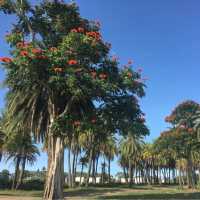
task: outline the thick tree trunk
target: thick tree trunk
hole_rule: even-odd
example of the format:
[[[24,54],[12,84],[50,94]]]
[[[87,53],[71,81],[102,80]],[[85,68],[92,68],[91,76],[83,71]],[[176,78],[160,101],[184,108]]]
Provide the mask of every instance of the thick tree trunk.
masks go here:
[[[48,200],[61,200],[64,198],[63,195],[63,187],[64,167],[64,151],[63,138],[56,136],[51,136],[51,161],[49,169],[48,174],[46,185],[44,192],[44,194],[43,199]]]
[[[187,165],[187,183],[188,181],[187,185],[188,183],[188,188],[194,188],[194,184],[193,169],[193,165],[191,157],[191,154],[188,158]]]
[[[21,185],[23,180],[24,171],[25,169],[26,160],[25,156],[22,160],[22,166],[19,177],[16,187],[17,190]]]
[[[18,155],[15,168],[15,172],[13,181],[12,185],[12,189],[15,189],[16,187],[17,180],[18,178],[19,168],[20,162],[21,160],[19,156]]]

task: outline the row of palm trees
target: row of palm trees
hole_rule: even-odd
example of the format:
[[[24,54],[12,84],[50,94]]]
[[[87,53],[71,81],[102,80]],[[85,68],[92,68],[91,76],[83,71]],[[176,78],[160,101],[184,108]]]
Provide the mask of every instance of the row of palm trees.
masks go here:
[[[178,157],[176,152],[171,148],[166,148],[163,142],[167,142],[166,134],[172,133],[173,130],[162,133],[160,137],[152,144],[144,142],[144,138],[130,133],[124,137],[116,139],[114,136],[106,135],[100,137],[92,135],[89,132],[85,133],[80,133],[69,139],[65,139],[65,147],[67,151],[68,181],[68,187],[76,187],[75,178],[79,173],[80,179],[79,185],[81,185],[83,175],[85,179],[85,185],[88,186],[90,177],[92,177],[92,183],[95,184],[97,176],[99,176],[98,167],[101,163],[101,180],[102,184],[106,182],[110,183],[114,181],[111,177],[111,163],[115,157],[118,157],[118,162],[123,171],[123,177],[129,186],[134,185],[136,176],[140,183],[147,184],[175,184],[179,183],[182,186],[188,184],[188,163],[187,159]],[[33,164],[36,160],[36,156],[39,155],[39,151],[28,134],[25,135],[17,133],[11,136],[5,135],[1,131],[1,154],[4,154],[6,160],[13,160],[15,164],[15,175],[13,178],[13,183],[12,188],[18,189],[22,183],[24,170],[27,163]],[[192,163],[193,172],[200,170],[200,151],[197,149],[192,152]],[[200,180],[199,174],[193,173],[194,179],[194,184],[197,184]]]

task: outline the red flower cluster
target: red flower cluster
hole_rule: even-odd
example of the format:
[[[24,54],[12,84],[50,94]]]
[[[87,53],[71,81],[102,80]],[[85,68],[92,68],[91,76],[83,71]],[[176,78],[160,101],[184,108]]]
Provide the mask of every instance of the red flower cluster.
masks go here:
[[[58,73],[63,72],[63,68],[57,67],[56,67],[52,70],[54,70],[54,72]]]
[[[68,63],[70,65],[76,65],[78,62],[75,60],[69,60]]]
[[[75,28],[71,30],[71,32],[78,33],[79,32],[80,33],[84,33],[85,32],[84,28],[80,27],[79,26],[76,30]]]
[[[103,73],[102,72],[99,76],[100,79],[105,80],[107,78],[107,74]]]
[[[132,73],[130,72],[128,72],[127,75],[129,78],[132,78]]]
[[[43,51],[40,49],[34,48],[33,50],[32,48],[32,53],[37,54],[41,54]]]
[[[87,36],[95,38],[96,40],[100,40],[101,38],[101,36],[99,32],[91,31],[92,32],[87,32],[86,34]]]
[[[22,51],[21,50],[20,55],[26,57],[28,56],[28,52],[26,51]]]
[[[12,59],[8,57],[2,57],[1,59],[0,57],[0,61],[3,62],[8,63],[12,62]]]
[[[18,47],[16,48],[26,48],[31,44],[27,42],[20,42],[19,43],[18,42],[16,46]]]

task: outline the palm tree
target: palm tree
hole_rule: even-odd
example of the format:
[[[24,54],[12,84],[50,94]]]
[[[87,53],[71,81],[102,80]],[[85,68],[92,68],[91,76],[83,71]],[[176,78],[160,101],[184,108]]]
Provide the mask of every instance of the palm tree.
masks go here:
[[[108,181],[110,184],[111,178],[111,172],[110,168],[111,162],[114,158],[116,154],[117,156],[117,152],[116,139],[112,136],[110,136],[105,138],[105,141],[102,141],[101,145],[100,143],[100,148],[102,152],[103,155],[107,158],[108,162],[108,174],[109,178]]]
[[[120,145],[120,154],[126,158],[127,158],[128,162],[128,168],[129,182],[129,186],[131,186],[133,182],[133,167],[134,161],[136,161],[139,154],[141,150],[141,146],[143,142],[142,137],[138,137],[137,135],[133,135],[129,133],[129,135],[125,138],[121,140]]]
[[[37,147],[34,145],[29,134],[28,133],[24,134],[20,133],[22,132],[17,132],[14,134],[10,135],[8,134],[7,136],[4,144],[3,147],[5,153],[6,159],[6,161],[13,160],[15,164],[15,174],[14,176],[12,188],[14,189],[18,189],[20,186],[22,182],[25,168],[26,163],[30,164],[32,165],[36,160],[36,156],[39,155],[39,151]],[[20,168],[20,164],[21,166],[21,171]]]

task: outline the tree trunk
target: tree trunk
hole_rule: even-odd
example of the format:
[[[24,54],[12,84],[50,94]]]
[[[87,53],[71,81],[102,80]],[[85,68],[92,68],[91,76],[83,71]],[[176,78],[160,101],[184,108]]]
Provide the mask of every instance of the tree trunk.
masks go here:
[[[111,168],[110,170],[111,160],[109,156],[108,161],[108,173],[109,179],[108,181],[110,184],[111,180]]]
[[[19,156],[18,155],[15,168],[15,172],[13,181],[12,185],[12,189],[15,189],[18,177],[19,169],[20,162],[21,160]]]
[[[72,166],[72,187],[76,186],[75,185],[75,166],[76,154],[76,150],[74,150],[73,153]]]
[[[83,170],[83,166],[84,166],[82,162],[81,168],[80,181],[79,186],[81,186],[82,182],[82,178]]]
[[[133,182],[132,168],[132,162],[131,164],[132,160],[130,158],[129,161],[129,186],[130,188]]]
[[[64,198],[63,195],[63,187],[64,167],[64,151],[63,138],[62,138],[58,136],[51,136],[51,156],[52,158],[48,173],[48,175],[45,189],[43,199],[48,200],[56,200],[60,199],[61,200]]]
[[[23,178],[25,167],[26,162],[26,158],[24,157],[22,160],[22,166],[19,177],[16,187],[17,190],[20,186],[21,186]]]
[[[93,150],[93,146],[90,150],[89,160],[88,167],[88,171],[86,181],[86,187],[88,187],[91,170],[92,164]]]
[[[71,140],[69,140],[68,156],[68,186],[71,187],[72,187],[72,181],[71,166]]]
[[[191,157],[191,155],[189,155],[187,162],[187,179],[188,183],[186,184],[188,184],[188,188],[194,188],[194,184],[193,169],[193,165]]]

